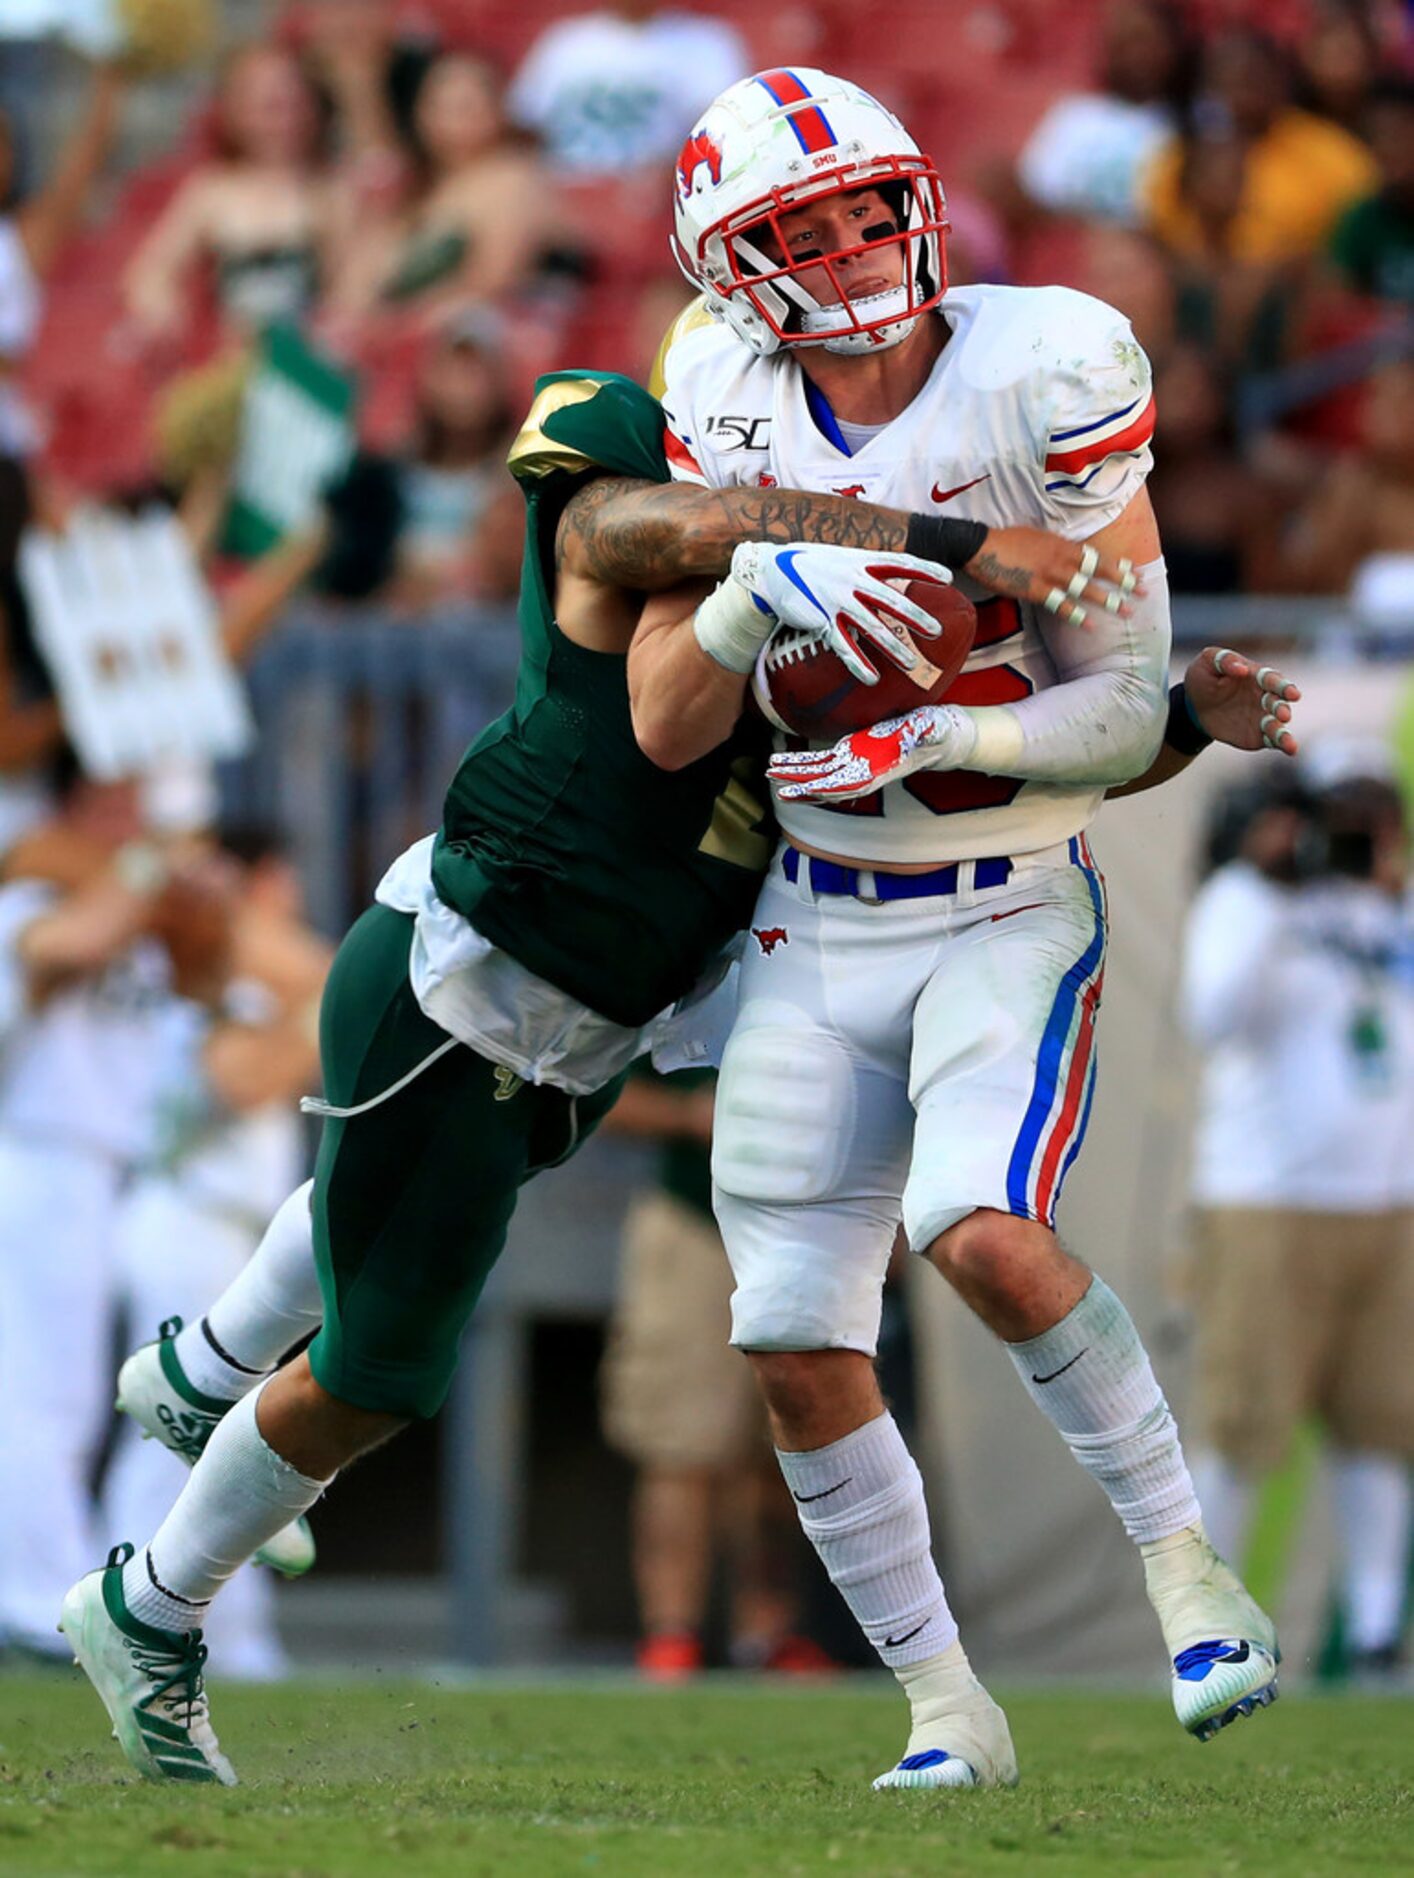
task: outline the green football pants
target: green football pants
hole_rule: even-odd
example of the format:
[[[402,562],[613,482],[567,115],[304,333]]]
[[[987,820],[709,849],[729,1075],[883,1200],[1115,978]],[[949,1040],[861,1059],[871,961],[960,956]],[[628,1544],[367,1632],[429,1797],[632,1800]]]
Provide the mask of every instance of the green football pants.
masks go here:
[[[431,1417],[445,1400],[455,1368],[460,1337],[502,1247],[522,1182],[568,1158],[614,1104],[623,1077],[585,1098],[525,1082],[459,1043],[415,1075],[405,1088],[357,1116],[326,1119],[316,1167],[313,1204],[314,1240],[325,1314],[308,1354],[315,1378],[331,1395],[361,1409],[411,1417]],[[447,1033],[422,1014],[407,978],[414,919],[375,904],[352,928],[334,960],[321,1008],[321,1048],[326,1100],[336,1108],[353,1108],[383,1094],[449,1041]]]

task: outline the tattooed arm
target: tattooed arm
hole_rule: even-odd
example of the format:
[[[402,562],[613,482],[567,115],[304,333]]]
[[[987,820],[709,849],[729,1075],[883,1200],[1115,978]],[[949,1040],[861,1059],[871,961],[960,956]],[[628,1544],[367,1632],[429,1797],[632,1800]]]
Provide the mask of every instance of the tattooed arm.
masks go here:
[[[639,742],[656,763],[671,769],[692,761],[729,735],[744,704],[745,678],[714,663],[698,646],[690,625],[695,608],[713,582],[728,575],[733,549],[747,541],[820,543],[864,552],[897,553],[909,542],[910,516],[851,498],[820,493],[739,487],[711,490],[608,476],[594,479],[571,496],[559,521],[556,540],[556,604],[561,627],[585,643],[607,650],[621,647],[630,627],[629,595],[650,596],[631,641],[629,681]],[[1051,588],[1069,583],[1080,565],[1081,546],[1038,529],[989,529],[964,570],[982,585],[1017,598],[1042,601]],[[1119,573],[1103,559],[1079,597],[1091,606],[1101,602]]]
[[[726,577],[733,549],[744,541],[805,541],[868,551],[900,552],[909,549],[910,515],[841,495],[743,487],[713,489],[604,476],[584,485],[568,502],[559,522],[556,546],[558,572],[602,586],[645,593],[665,591],[688,579],[715,580]],[[1082,545],[1031,527],[989,529],[977,551],[959,570],[995,593],[1042,604],[1052,588],[1066,588],[1079,567]],[[1104,557],[1079,597],[1083,607],[1099,605],[1120,577],[1118,568]]]
[[[645,592],[663,591],[691,579],[717,580],[726,576],[734,547],[754,539],[780,543],[807,540],[862,549],[903,550],[908,516],[848,497],[745,487],[707,490],[685,484],[661,484],[602,476],[575,492],[561,516],[557,537],[557,563],[560,571],[605,585]]]

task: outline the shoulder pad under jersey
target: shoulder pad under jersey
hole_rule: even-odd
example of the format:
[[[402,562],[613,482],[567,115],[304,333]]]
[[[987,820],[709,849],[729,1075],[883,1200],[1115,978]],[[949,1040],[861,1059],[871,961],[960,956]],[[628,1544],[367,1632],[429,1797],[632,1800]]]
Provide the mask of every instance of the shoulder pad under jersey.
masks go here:
[[[527,493],[554,475],[578,476],[597,468],[627,476],[665,482],[669,479],[663,444],[664,416],[658,401],[635,382],[619,374],[570,370],[543,375],[537,381],[530,411],[508,454],[508,468]]]

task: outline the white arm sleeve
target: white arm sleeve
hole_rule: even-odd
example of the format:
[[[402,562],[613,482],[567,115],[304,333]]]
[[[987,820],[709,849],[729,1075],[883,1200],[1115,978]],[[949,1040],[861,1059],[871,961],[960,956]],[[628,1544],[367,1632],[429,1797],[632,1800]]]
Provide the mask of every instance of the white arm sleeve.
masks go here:
[[[1164,738],[1171,631],[1166,569],[1162,559],[1139,569],[1146,592],[1133,598],[1129,618],[1098,611],[1091,631],[1057,623],[1042,630],[1061,682],[1013,705],[958,707],[960,716],[970,720],[977,736],[970,752],[954,767],[1036,780],[1110,787],[1142,774],[1152,765]]]

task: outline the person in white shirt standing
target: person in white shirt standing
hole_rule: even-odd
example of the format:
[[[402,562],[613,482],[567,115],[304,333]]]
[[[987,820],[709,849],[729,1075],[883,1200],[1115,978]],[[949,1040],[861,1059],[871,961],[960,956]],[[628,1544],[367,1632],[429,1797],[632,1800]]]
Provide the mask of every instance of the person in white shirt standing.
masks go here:
[[[1086,1128],[1106,939],[1105,893],[1084,836],[1104,792],[1146,772],[1164,736],[1169,629],[1164,561],[1144,486],[1155,414],[1149,364],[1119,312],[1068,289],[946,288],[946,209],[937,171],[890,112],[849,81],[802,67],[763,72],[724,93],[688,134],[675,173],[678,257],[704,299],[679,320],[662,358],[669,461],[685,481],[835,490],[911,511],[909,551],[957,570],[974,560],[988,526],[1041,525],[1085,545],[1075,578],[1044,601],[980,605],[976,644],[947,702],[854,734],[829,751],[779,753],[770,766],[784,841],[752,922],[777,940],[745,958],[737,1020],[723,1058],[714,1152],[717,1215],[734,1269],[733,1342],[751,1355],[802,1524],[857,1620],[910,1697],[913,1731],[886,1788],[1012,1783],[1017,1766],[1004,1715],[970,1672],[933,1558],[921,1477],[881,1397],[873,1370],[883,1277],[897,1222],[1006,1347],[1029,1394],[1111,1501],[1138,1548],[1170,1658],[1175,1712],[1200,1739],[1273,1699],[1276,1632],[1208,1541],[1174,1422],[1133,1322],[1118,1296],[1055,1238],[1053,1207]],[[638,641],[629,665],[639,743],[663,767],[678,768],[726,737],[773,624],[772,597],[803,586],[833,618],[849,577],[828,555],[747,547],[692,615]],[[1096,568],[1137,569],[1085,632],[1079,603]]]
[[[616,4],[556,21],[534,42],[514,78],[508,98],[511,118],[541,138],[551,161],[562,170],[599,175],[620,174],[670,160],[680,143],[682,119],[746,72],[749,63],[743,41],[730,23],[703,15],[659,7],[656,0],[621,0]]]
[[[68,1576],[91,1553],[89,1468],[104,1426],[112,1295],[111,1222],[127,1171],[148,1149],[155,1114],[154,1021],[170,984],[170,963],[153,929],[165,883],[149,866],[148,849],[132,847],[72,892],[36,878],[14,878],[0,889],[0,1628],[7,1644],[46,1654],[58,1653],[52,1606]],[[78,837],[104,826],[113,794],[79,783],[67,806],[63,824]]]
[[[1414,1223],[1408,1170],[1414,1106],[1414,958],[1404,904],[1407,837],[1399,794],[1378,777],[1350,775],[1319,791],[1306,807],[1277,797],[1259,804],[1243,834],[1237,857],[1211,874],[1192,905],[1182,984],[1183,1020],[1203,1059],[1191,1190],[1196,1204],[1193,1272],[1200,1442],[1193,1469],[1215,1542],[1230,1557],[1241,1556],[1260,1481],[1283,1460],[1298,1420],[1318,1416],[1331,1445],[1344,1612],[1352,1667],[1373,1676],[1397,1670],[1411,1531],[1411,1464],[1414,1460]]]
[[[220,860],[239,874],[232,930],[230,980],[215,1005],[168,993],[155,1016],[153,1045],[158,1057],[155,1139],[121,1200],[113,1230],[114,1283],[129,1326],[146,1333],[160,1324],[168,1335],[201,1319],[208,1306],[244,1271],[271,1218],[303,1176],[307,1154],[295,1100],[318,1084],[317,1008],[330,950],[303,922],[298,878],[272,838],[263,831],[241,829],[223,835]],[[266,1572],[242,1570],[208,1633],[227,1675],[263,1680],[282,1674],[287,1664],[275,1629],[273,1588]],[[172,1499],[175,1463],[167,1450],[124,1422],[103,1484],[102,1523],[109,1530],[141,1530],[159,1520]]]

